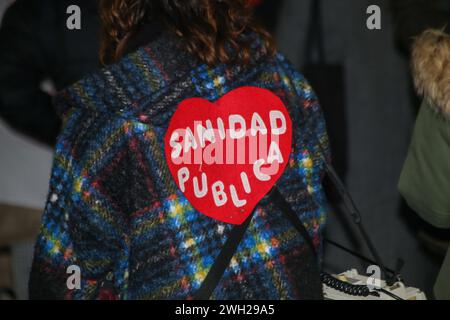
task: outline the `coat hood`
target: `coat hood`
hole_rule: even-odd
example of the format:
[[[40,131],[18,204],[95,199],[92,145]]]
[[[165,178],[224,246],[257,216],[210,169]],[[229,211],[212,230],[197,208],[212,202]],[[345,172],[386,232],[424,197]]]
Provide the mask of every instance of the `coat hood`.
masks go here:
[[[426,31],[416,39],[413,46],[412,59],[412,66],[415,85],[418,91],[439,113],[443,114],[446,118],[450,118],[450,36],[441,30],[430,29]]]

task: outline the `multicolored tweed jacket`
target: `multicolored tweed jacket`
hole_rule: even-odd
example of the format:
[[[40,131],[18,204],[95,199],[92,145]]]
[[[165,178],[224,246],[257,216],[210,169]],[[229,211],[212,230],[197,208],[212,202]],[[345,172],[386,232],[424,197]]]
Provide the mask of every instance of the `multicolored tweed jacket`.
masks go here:
[[[283,100],[292,118],[294,126],[294,147],[288,166],[278,185],[283,195],[302,220],[321,254],[321,235],[326,217],[327,205],[321,184],[324,160],[329,158],[325,124],[315,95],[303,77],[293,69],[283,56],[267,57],[255,46],[255,55],[251,65],[207,67],[179,48],[179,41],[168,35],[163,36],[101,71],[89,76],[62,92],[57,99],[57,108],[65,123],[57,143],[47,202],[37,243],[30,280],[30,297],[34,299],[190,299],[197,291],[219,253],[233,226],[218,222],[197,212],[178,189],[165,162],[163,142],[168,123],[179,102],[189,97],[201,97],[214,101],[231,90],[243,86],[254,86],[269,89]],[[266,197],[259,204],[244,238],[213,295],[213,299],[322,299],[318,265],[306,243],[278,209]],[[75,265],[81,272],[81,289],[69,289],[66,282],[71,275],[69,267]]]

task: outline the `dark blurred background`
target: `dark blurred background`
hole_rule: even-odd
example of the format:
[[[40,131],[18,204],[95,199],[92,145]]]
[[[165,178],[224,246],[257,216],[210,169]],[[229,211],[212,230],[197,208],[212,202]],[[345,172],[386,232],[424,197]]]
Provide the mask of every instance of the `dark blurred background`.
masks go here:
[[[409,144],[416,113],[420,102],[414,93],[409,67],[409,49],[412,39],[428,27],[444,27],[450,18],[450,1],[438,0],[321,0],[264,0],[257,9],[258,18],[273,33],[279,48],[310,81],[317,92],[324,108],[334,155],[334,165],[344,180],[363,216],[363,221],[386,265],[393,269],[405,262],[401,272],[407,284],[424,290],[429,296],[448,242],[439,232],[428,227],[403,202],[397,190],[397,184]],[[52,157],[52,145],[59,129],[59,122],[52,109],[51,103],[54,92],[75,81],[97,67],[97,19],[94,0],[18,0],[3,19],[0,36],[0,156],[0,287],[12,289],[17,298],[26,299],[26,285],[33,244],[46,195]],[[362,254],[370,257],[353,224],[335,196],[330,194],[336,210],[329,217],[326,237]],[[325,245],[325,269],[330,272],[341,272],[354,267],[365,274],[366,263],[331,245]],[[65,10],[69,4],[78,4],[82,10],[82,30],[68,31],[65,25],[67,17]],[[381,8],[381,30],[369,30],[366,26],[368,6],[376,4]],[[13,1],[0,0],[0,17]],[[3,298],[11,295],[12,291],[3,291]]]

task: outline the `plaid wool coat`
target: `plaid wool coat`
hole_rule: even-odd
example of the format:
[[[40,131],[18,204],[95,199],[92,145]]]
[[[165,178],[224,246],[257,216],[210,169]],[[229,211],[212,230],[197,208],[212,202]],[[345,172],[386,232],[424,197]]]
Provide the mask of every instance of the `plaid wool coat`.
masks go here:
[[[207,66],[181,49],[179,40],[169,35],[162,35],[149,44],[126,56],[118,62],[82,80],[60,93],[57,99],[57,109],[65,124],[57,142],[47,201],[36,246],[30,281],[30,297],[38,299],[191,299],[200,287],[233,226],[212,219],[196,211],[178,188],[168,169],[164,154],[164,137],[170,120],[180,101],[194,96],[214,101],[233,89],[245,86],[265,88],[276,94],[285,103],[293,123],[293,148],[287,167],[277,184],[282,194],[303,222],[320,254],[323,228],[325,224],[327,204],[321,184],[324,171],[324,159],[329,159],[326,130],[320,107],[313,91],[303,77],[295,71],[282,55],[267,56],[255,40],[254,55],[250,64],[242,66],[219,65]],[[213,295],[212,299],[322,299],[318,262],[304,240],[276,207],[266,197],[257,205],[249,227]],[[71,266],[76,266],[80,272],[80,287],[67,286]]]

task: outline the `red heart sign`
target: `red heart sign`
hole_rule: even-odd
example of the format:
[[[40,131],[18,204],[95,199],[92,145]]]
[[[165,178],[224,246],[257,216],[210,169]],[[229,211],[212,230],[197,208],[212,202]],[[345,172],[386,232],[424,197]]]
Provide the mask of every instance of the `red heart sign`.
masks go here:
[[[259,201],[266,195],[281,176],[289,160],[292,140],[292,122],[288,112],[282,101],[275,94],[268,90],[254,87],[241,87],[230,92],[214,103],[200,98],[193,98],[182,101],[171,119],[165,138],[165,153],[169,168],[178,186],[194,208],[208,217],[231,224],[242,224],[251,213]]]

